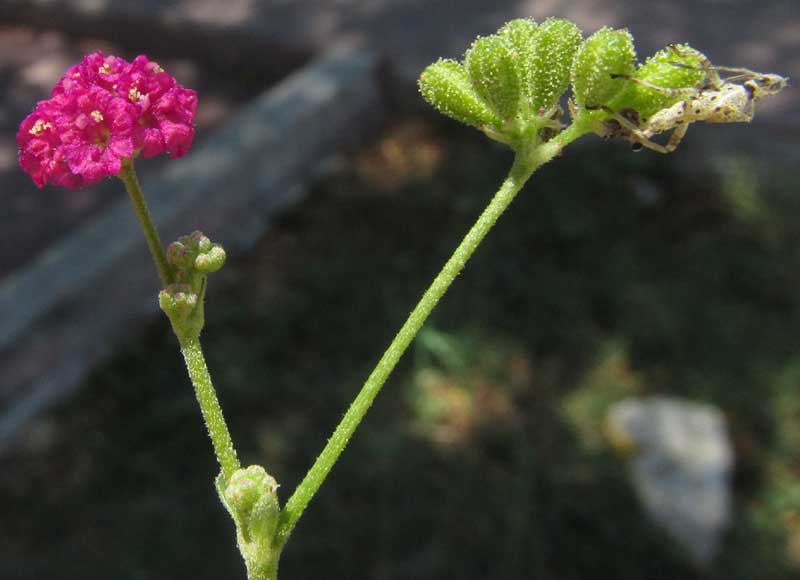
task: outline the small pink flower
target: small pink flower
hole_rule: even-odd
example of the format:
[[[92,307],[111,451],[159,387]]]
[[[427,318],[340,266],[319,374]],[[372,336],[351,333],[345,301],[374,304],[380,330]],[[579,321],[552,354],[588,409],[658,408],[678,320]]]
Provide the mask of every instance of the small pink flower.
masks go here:
[[[83,180],[78,176],[69,171],[64,148],[56,128],[58,113],[56,104],[51,101],[41,101],[34,110],[21,124],[16,138],[20,149],[19,157],[21,168],[30,175],[37,186],[41,188],[48,183],[59,185],[69,188],[81,187]]]
[[[193,121],[197,105],[197,96],[195,91],[183,88],[176,81],[155,63],[140,54],[133,62],[122,86],[127,90],[128,97],[140,111],[139,123],[143,129],[137,134],[137,146],[146,158],[168,151],[173,159],[187,154],[195,135]]]
[[[93,86],[86,90],[67,97],[62,107],[62,115],[56,125],[66,149],[65,155],[69,169],[74,174],[83,176],[87,184],[97,182],[108,176],[117,174],[121,169],[122,159],[132,157],[134,153],[133,139],[132,135],[137,116],[135,107],[122,99],[113,97],[109,92],[97,86]]]
[[[96,52],[85,57],[82,62],[70,68],[54,88],[50,99],[38,103],[36,108],[22,123],[17,135],[21,168],[31,175],[38,188],[48,183],[74,188],[90,185],[120,172],[123,160],[140,154],[149,157],[168,151],[173,158],[185,156],[193,141],[195,132],[193,124],[197,103],[196,93],[179,85],[174,78],[145,56],[139,56],[131,63],[117,57]]]
[[[53,89],[52,96],[59,94],[69,93],[94,86],[103,88],[113,93],[116,86],[130,65],[126,60],[112,55],[106,56],[99,51],[88,55],[79,63],[69,68]]]

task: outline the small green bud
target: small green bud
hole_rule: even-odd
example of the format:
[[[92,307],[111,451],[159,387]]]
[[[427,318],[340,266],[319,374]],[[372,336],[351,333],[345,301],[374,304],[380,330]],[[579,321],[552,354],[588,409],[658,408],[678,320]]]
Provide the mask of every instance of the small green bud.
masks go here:
[[[182,244],[194,252],[201,252],[208,251],[212,244],[209,238],[200,231],[196,230],[188,235],[182,236],[178,239],[178,243]]]
[[[245,562],[249,579],[274,578],[280,551],[276,543],[275,534],[281,511],[277,495],[278,483],[261,466],[252,465],[246,468],[236,469],[227,482],[222,473],[216,478],[216,487],[223,504],[231,515],[236,526],[238,546]]]
[[[167,249],[167,259],[170,264],[179,270],[185,269],[191,267],[194,260],[194,252],[179,240],[170,244]]]
[[[204,325],[204,311],[202,299],[188,284],[174,283],[159,292],[159,306],[168,317],[175,333],[180,341],[199,335]]]
[[[198,302],[198,295],[192,291],[189,285],[175,283],[177,284],[171,284],[159,292],[159,303],[161,308],[171,320],[177,320],[184,321],[188,319],[196,307]]]
[[[457,61],[441,59],[425,68],[419,80],[419,89],[424,99],[441,113],[463,123],[480,128],[485,125],[500,126],[501,122],[499,118],[481,99],[472,86],[464,68]]]
[[[226,258],[226,254],[224,250],[220,245],[212,244],[209,239],[209,245],[208,249],[199,254],[195,260],[194,265],[197,270],[204,273],[209,273],[217,271],[224,265]]]
[[[632,37],[626,29],[618,30],[602,28],[587,39],[578,50],[573,64],[572,73],[573,90],[576,102],[580,107],[605,105],[631,82],[623,78],[613,78],[612,75],[634,75],[634,64],[636,56]]]
[[[189,235],[181,237],[167,248],[167,259],[175,268],[176,278],[178,282],[190,284],[198,292],[204,279],[197,274],[205,274],[219,270],[224,265],[226,258],[225,251],[219,244],[215,244],[200,231],[196,231]]]
[[[568,87],[572,67],[575,55],[582,42],[581,30],[572,21],[556,18],[550,18],[537,27],[533,34],[533,44],[530,56],[531,84],[529,91],[532,97],[531,104],[534,114],[547,110],[554,106]]]
[[[197,248],[198,252],[203,253],[207,252],[211,249],[213,245],[210,239],[206,236],[202,236],[198,241]]]
[[[262,466],[252,465],[246,468],[236,470],[232,475],[224,493],[226,501],[246,542],[271,542],[277,525],[280,509],[277,493],[278,485],[275,479],[266,472]]]
[[[203,240],[208,240],[201,230],[196,230],[191,233],[185,236],[183,236],[178,240],[193,248],[197,248],[203,243]]]
[[[215,244],[199,230],[182,237],[167,248],[167,259],[174,267],[175,283],[169,286],[159,294],[159,302],[163,311],[167,314],[175,332],[180,340],[199,336],[204,324],[204,300],[207,274],[218,270],[224,265],[226,258],[225,251],[219,244]]]
[[[511,120],[517,116],[520,101],[521,85],[519,73],[517,67],[517,59],[501,36],[494,35],[477,39],[465,54],[464,66],[475,90],[494,112],[504,120]]]

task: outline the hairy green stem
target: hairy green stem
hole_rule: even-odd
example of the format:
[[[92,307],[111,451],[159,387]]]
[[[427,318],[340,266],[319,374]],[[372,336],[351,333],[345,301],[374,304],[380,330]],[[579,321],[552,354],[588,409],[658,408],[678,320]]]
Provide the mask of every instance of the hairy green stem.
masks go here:
[[[166,258],[165,252],[158,233],[150,215],[147,205],[136,175],[132,159],[126,159],[118,176],[124,183],[147,242],[148,247],[155,263],[163,287],[169,286],[173,279],[172,269]]]
[[[268,564],[257,570],[252,571],[248,569],[248,580],[277,580],[278,566],[279,559],[276,554],[276,557],[268,563]]]
[[[569,128],[548,143],[518,152],[509,174],[498,191],[424,294],[383,355],[319,456],[282,510],[276,534],[276,544],[279,549],[284,545],[298,520],[337,460],[383,385],[435,306],[461,271],[477,247],[534,171],[559,153],[562,147],[584,133],[578,128]]]
[[[195,337],[180,340],[181,351],[184,358],[191,381],[194,386],[196,395],[213,447],[224,477],[227,482],[235,470],[240,468],[240,464],[208,371],[200,343],[199,338]]]

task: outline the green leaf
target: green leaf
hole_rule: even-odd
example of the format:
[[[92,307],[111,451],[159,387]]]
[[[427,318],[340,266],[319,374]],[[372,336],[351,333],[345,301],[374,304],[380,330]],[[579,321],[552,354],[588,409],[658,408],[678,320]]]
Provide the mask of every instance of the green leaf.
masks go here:
[[[500,126],[502,121],[481,99],[473,87],[463,67],[455,60],[441,59],[425,68],[419,80],[419,89],[424,99],[441,113],[456,120],[475,127],[480,127],[485,125]]]
[[[555,105],[567,88],[575,55],[582,41],[581,30],[573,23],[564,19],[550,18],[536,28],[533,34],[533,45],[530,60],[531,75],[530,80],[531,86],[530,90],[532,109],[535,115],[542,109],[546,110]]]
[[[513,119],[517,116],[520,99],[520,80],[515,58],[511,50],[500,36],[493,36],[478,38],[465,55],[464,66],[473,86],[482,99],[488,104],[495,113],[505,120]]]
[[[626,29],[618,30],[602,28],[587,39],[578,50],[573,64],[572,75],[573,90],[576,103],[580,106],[595,106],[607,104],[614,96],[631,84],[629,80],[621,78],[613,78],[612,75],[633,75],[635,71],[634,64],[636,56],[632,37]]]

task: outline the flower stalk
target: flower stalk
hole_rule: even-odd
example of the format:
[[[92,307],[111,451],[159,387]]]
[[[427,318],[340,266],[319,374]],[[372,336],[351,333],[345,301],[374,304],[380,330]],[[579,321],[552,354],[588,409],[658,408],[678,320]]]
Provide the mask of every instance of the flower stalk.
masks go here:
[[[240,465],[229,431],[207,367],[200,342],[199,337],[190,337],[180,340],[179,336],[181,353],[185,361],[188,373],[195,390],[196,397],[223,476],[226,481],[230,480],[234,472],[239,469]]]
[[[204,325],[204,305],[208,274],[221,268],[226,258],[224,250],[198,231],[184,236],[169,246],[166,258],[174,274],[174,281],[159,293],[159,306],[167,315],[180,345],[181,350],[217,458],[225,481],[229,481],[233,474],[240,466],[205,360],[199,337]]]
[[[276,543],[280,548],[285,544],[303,512],[326,478],[376,397],[404,353],[439,301],[462,270],[478,246],[511,203],[535,170],[558,155],[566,144],[583,134],[578,130],[561,134],[565,137],[518,152],[508,176],[500,188],[425,292],[373,370],[326,445],[302,481],[287,501],[281,513],[276,534]]]
[[[159,234],[152,219],[136,175],[133,160],[129,158],[122,161],[122,168],[118,176],[123,182],[132,204],[160,278],[163,287],[168,286],[173,280],[173,274],[172,269],[167,260]]]

